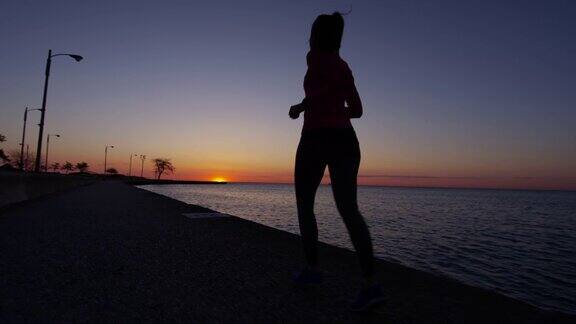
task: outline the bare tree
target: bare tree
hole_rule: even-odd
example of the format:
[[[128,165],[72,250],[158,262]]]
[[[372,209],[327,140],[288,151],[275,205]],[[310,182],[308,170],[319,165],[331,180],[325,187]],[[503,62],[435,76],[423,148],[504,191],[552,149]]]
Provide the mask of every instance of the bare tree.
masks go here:
[[[56,162],[53,162],[50,166],[51,170],[52,168],[54,173],[55,172],[60,169],[60,163]]]
[[[26,154],[24,158],[24,170],[28,171],[32,171],[34,165],[34,161],[31,159],[30,159],[29,155],[33,154],[31,153],[27,154]]]
[[[154,165],[154,170],[158,180],[159,180],[162,174],[166,172],[167,173],[172,173],[175,171],[175,167],[173,165],[170,161],[170,159],[164,158],[156,158],[151,161]]]
[[[29,171],[33,171],[36,157],[35,151],[30,151],[26,150],[25,152],[24,159],[24,170]],[[45,155],[43,153],[40,160],[41,161],[42,171],[44,168]],[[20,154],[19,151],[17,155],[18,157],[17,161],[12,161],[17,163],[14,164],[18,164],[19,166],[19,156]],[[14,153],[16,153],[16,150],[13,150]]]
[[[7,156],[3,150],[4,149],[0,149],[0,161],[4,162],[2,163],[7,163],[11,160],[8,155]],[[7,141],[5,135],[1,134],[0,135],[0,143]]]
[[[35,160],[35,155],[36,157],[35,151],[29,151],[28,148],[25,150],[24,157],[24,161],[23,159],[24,165],[24,170],[29,171],[33,171],[34,164]],[[20,162],[19,154],[20,156],[20,152],[19,151],[17,155],[12,155],[11,153],[11,156],[18,156],[17,162],[18,166]],[[41,156],[41,161],[44,161],[44,155]],[[16,150],[12,151],[16,153]]]
[[[66,171],[66,175],[67,174],[74,169],[74,167],[72,163],[68,161],[66,161],[62,167],[61,169]]]
[[[87,171],[89,167],[88,163],[87,163],[83,161],[81,162],[76,163],[75,168],[81,172],[82,173],[88,172]]]
[[[13,166],[17,168],[20,168],[20,150],[18,149],[10,149],[5,152],[9,159],[10,159],[9,163]]]

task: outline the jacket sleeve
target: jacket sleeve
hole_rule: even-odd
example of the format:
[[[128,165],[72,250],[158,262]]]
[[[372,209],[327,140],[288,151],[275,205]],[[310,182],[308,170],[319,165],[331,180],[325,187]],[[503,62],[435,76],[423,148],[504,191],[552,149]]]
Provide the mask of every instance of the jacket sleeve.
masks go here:
[[[345,100],[347,104],[350,118],[360,118],[363,113],[363,108],[361,100],[359,94],[355,85],[354,78],[351,71],[348,67],[346,77],[346,95]]]

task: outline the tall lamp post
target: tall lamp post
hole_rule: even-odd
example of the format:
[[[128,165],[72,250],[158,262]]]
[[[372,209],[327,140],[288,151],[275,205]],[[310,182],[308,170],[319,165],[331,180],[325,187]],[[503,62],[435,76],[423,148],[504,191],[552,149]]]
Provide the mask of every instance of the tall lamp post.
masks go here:
[[[25,164],[26,168],[28,166],[29,158],[29,146],[30,145],[26,144],[26,157]]]
[[[132,160],[133,157],[139,155],[137,154],[132,153],[130,154],[129,167],[129,171],[128,176],[131,176]]]
[[[107,154],[108,148],[114,148],[114,146],[112,145],[106,145],[105,150],[104,168],[104,172],[105,176],[107,172]]]
[[[84,58],[80,55],[70,54],[52,54],[52,50],[49,50],[46,65],[45,75],[45,79],[42,103],[41,114],[41,118],[39,126],[38,142],[36,156],[34,172],[40,172],[40,161],[41,157],[42,141],[46,108],[47,91],[51,65],[51,61],[52,57],[61,56],[68,56],[79,62]]]
[[[23,124],[23,129],[21,145],[20,164],[20,169],[24,171],[24,153],[25,139],[27,120],[27,115],[29,111],[41,111],[41,109],[29,109],[27,106],[25,109]]]
[[[140,155],[141,163],[141,178],[143,178],[143,174],[144,162],[146,158],[146,155]]]
[[[48,134],[47,137],[46,151],[45,162],[45,172],[48,172],[48,156],[49,150],[50,136],[54,136],[59,137],[61,136],[58,134]]]

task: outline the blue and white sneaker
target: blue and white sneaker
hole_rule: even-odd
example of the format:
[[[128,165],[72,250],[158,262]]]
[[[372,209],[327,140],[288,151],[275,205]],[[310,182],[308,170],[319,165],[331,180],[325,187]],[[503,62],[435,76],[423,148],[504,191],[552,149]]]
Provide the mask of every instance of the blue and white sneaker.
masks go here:
[[[313,285],[318,285],[322,283],[323,281],[323,273],[318,270],[314,270],[307,268],[306,268],[299,273],[295,274],[293,278],[293,282],[298,285],[308,286]]]
[[[351,304],[350,310],[354,312],[362,312],[367,311],[376,306],[384,301],[384,296],[381,284],[376,284],[366,288],[361,289],[355,301]]]

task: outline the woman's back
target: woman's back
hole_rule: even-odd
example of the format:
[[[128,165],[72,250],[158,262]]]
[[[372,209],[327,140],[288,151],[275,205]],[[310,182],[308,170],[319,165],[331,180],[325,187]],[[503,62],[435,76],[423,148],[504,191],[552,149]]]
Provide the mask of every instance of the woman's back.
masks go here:
[[[352,73],[345,61],[340,58],[338,52],[325,52],[312,50],[307,55],[307,61],[308,69],[304,81],[304,86],[307,108],[304,114],[304,130],[320,128],[351,128],[350,118],[354,117],[350,110],[351,108],[362,111],[361,103],[355,87]],[[347,101],[349,108],[345,107]]]

